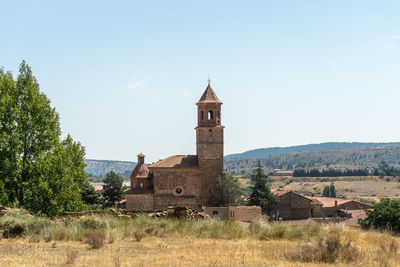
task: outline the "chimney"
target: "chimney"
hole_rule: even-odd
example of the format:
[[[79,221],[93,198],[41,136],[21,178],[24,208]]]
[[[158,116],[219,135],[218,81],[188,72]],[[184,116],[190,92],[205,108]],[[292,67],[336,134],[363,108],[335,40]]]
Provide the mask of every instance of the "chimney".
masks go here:
[[[337,207],[337,200],[335,200],[335,207]]]

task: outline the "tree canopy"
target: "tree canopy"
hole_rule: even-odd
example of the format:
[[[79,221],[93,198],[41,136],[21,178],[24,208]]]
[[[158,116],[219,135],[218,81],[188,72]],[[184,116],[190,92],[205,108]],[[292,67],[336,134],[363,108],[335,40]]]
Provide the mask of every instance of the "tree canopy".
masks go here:
[[[336,191],[336,189],[333,182],[332,181],[331,185],[328,185],[324,187],[323,192],[323,196],[326,197],[330,197],[335,198],[337,196]]]
[[[124,191],[126,188],[123,183],[123,178],[112,171],[111,171],[106,174],[105,180],[104,178],[103,195],[105,201],[105,205],[110,206],[114,205],[125,197],[125,195]]]
[[[80,196],[80,186],[86,178],[84,160],[85,150],[78,142],[74,142],[69,135],[62,141],[58,113],[50,106],[50,101],[45,94],[40,91],[39,84],[33,75],[30,67],[23,61],[20,66],[16,81],[11,73],[0,69],[0,190],[0,200],[2,204],[10,205],[15,203],[33,212],[41,212],[48,215],[55,215],[64,211],[73,211],[85,208]]]
[[[251,189],[251,193],[249,203],[251,205],[257,205],[261,207],[264,213],[270,213],[275,207],[278,201],[277,197],[271,193],[268,183],[267,178],[269,176],[264,173],[263,168],[259,160],[258,165],[256,169],[256,173],[251,176],[251,181],[253,185]]]
[[[219,206],[223,206],[236,205],[240,204],[241,200],[241,194],[242,194],[240,186],[238,179],[234,177],[230,174],[226,172],[224,172],[217,177],[215,190],[216,191],[212,192],[211,201],[212,205]]]
[[[362,227],[367,229],[372,228],[384,230],[390,230],[396,233],[400,233],[400,200],[392,200],[387,198],[380,201],[379,203],[375,204],[371,210],[366,210],[367,218],[359,220],[359,222]]]

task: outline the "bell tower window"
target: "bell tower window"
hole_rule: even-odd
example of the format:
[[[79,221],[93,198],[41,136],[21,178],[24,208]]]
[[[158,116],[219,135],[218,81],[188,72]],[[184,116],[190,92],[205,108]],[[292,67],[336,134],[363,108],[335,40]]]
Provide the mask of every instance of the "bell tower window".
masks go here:
[[[208,120],[213,120],[213,111],[210,110],[208,113]]]
[[[201,111],[201,120],[204,120],[204,111]]]

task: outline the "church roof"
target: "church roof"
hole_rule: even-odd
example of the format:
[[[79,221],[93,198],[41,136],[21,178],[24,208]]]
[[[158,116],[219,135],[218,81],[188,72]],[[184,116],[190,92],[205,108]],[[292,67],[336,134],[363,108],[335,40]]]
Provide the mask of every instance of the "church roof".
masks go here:
[[[223,103],[219,100],[214,91],[211,87],[209,83],[206,89],[200,99],[197,103],[197,104],[202,103],[216,103],[221,104]]]
[[[198,159],[197,155],[174,155],[176,156],[171,156],[167,158],[157,162],[149,166],[151,168],[172,168],[193,167],[197,167],[199,166]]]
[[[140,162],[139,162],[133,170],[130,176],[131,180],[133,178],[147,178],[149,175],[149,170],[145,164]]]

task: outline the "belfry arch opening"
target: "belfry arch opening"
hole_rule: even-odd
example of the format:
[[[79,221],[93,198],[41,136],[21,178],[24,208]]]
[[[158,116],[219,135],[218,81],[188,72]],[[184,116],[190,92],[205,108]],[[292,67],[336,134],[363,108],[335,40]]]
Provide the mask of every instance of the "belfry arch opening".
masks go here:
[[[213,120],[214,116],[213,115],[213,111],[209,110],[211,111],[208,111],[208,120]]]

